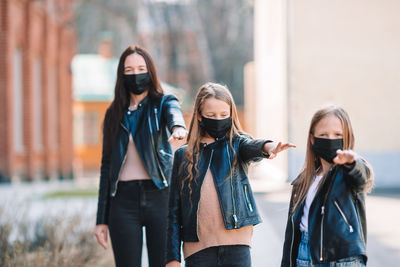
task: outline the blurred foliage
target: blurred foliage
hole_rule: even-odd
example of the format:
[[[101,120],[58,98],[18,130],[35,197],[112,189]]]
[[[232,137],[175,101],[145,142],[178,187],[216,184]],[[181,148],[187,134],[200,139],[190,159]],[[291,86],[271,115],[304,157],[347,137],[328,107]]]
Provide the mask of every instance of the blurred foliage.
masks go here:
[[[98,193],[98,189],[94,188],[89,188],[91,189],[75,189],[71,190],[59,191],[51,192],[46,194],[41,198],[45,199],[60,198],[81,197],[97,197]]]
[[[33,224],[23,220],[16,220],[5,215],[2,208],[0,206],[0,266],[9,267],[19,266],[40,267],[44,266],[53,267],[99,266],[108,266],[112,265],[112,259],[108,261],[103,257],[104,253],[96,241],[91,230],[83,227],[82,218],[78,215],[66,218],[61,217],[46,217],[41,219]]]
[[[253,59],[253,0],[177,0],[173,1],[149,0],[77,0],[75,6],[77,17],[77,25],[79,49],[79,53],[97,53],[98,44],[104,38],[112,38],[115,56],[118,57],[125,48],[133,44],[139,44],[145,47],[152,55],[155,60],[162,80],[175,86],[182,88],[193,97],[199,86],[208,81],[213,81],[225,84],[230,88],[238,105],[243,105],[243,66]]]

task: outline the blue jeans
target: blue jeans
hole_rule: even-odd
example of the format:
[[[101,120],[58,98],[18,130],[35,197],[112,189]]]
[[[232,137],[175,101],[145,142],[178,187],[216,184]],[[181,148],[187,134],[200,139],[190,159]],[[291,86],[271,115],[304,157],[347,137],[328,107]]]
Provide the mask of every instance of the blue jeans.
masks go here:
[[[296,266],[299,267],[365,267],[365,265],[362,256],[356,256],[338,260],[336,261],[320,264],[313,264],[311,260],[311,256],[310,249],[308,243],[308,232],[302,232],[302,236],[298,251],[298,256],[296,262]]]
[[[251,263],[250,248],[244,245],[229,245],[227,246],[219,246],[207,248],[200,251],[192,255],[185,259],[185,267],[250,267]]]

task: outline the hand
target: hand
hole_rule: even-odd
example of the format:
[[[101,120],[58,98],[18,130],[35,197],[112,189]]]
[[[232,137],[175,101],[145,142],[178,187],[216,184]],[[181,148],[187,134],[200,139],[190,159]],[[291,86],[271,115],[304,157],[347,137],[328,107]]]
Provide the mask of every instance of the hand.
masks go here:
[[[180,267],[181,265],[179,261],[173,260],[175,261],[172,261],[166,264],[166,267]]]
[[[340,150],[340,149],[336,151],[337,155],[333,160],[334,163],[337,164],[341,165],[350,164],[354,163],[356,159],[358,156],[354,151],[350,150]]]
[[[105,224],[98,224],[100,225],[96,225],[96,227],[94,233],[96,237],[99,244],[105,249],[107,249],[108,228],[109,227]]]
[[[174,126],[176,127],[173,127],[171,136],[170,137],[168,140],[168,142],[171,142],[175,140],[182,140],[186,137],[187,133],[187,130],[185,128],[178,126]]]
[[[263,151],[264,151],[269,154],[269,159],[272,159],[276,157],[277,153],[284,151],[291,147],[294,148],[297,146],[291,143],[286,143],[278,142],[276,145],[276,142],[271,142],[273,143],[266,143],[264,146]]]

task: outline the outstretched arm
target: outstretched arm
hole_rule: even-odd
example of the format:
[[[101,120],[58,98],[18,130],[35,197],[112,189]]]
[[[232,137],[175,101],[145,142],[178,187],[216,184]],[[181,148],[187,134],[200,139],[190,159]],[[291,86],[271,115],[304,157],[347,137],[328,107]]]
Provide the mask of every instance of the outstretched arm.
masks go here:
[[[269,143],[265,143],[263,147],[263,153],[267,155],[269,159],[272,159],[276,157],[278,153],[279,153],[290,148],[294,148],[297,146],[291,143],[275,142],[271,142]]]
[[[337,155],[333,160],[334,164],[342,165],[346,168],[344,168],[348,184],[357,192],[361,192],[364,191],[365,187],[370,180],[373,179],[373,173],[372,169],[366,161],[366,160],[361,157],[355,152],[351,150],[338,150]]]

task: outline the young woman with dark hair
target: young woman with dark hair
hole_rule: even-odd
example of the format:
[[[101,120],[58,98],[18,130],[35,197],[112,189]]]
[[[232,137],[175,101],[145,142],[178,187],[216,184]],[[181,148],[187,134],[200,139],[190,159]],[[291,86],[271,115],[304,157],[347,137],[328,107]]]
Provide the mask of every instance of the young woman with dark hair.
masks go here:
[[[114,99],[106,112],[103,128],[103,146],[96,229],[95,234],[100,245],[106,248],[108,231],[110,235],[116,266],[141,266],[142,244],[143,237],[142,228],[145,227],[149,262],[149,267],[159,267],[164,265],[164,260],[168,207],[168,190],[173,158],[170,142],[177,139],[183,139],[187,132],[178,100],[174,95],[165,95],[161,87],[154,62],[146,50],[138,46],[130,46],[121,55],[118,67]]]

